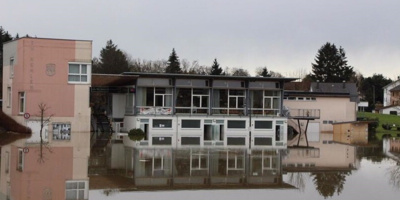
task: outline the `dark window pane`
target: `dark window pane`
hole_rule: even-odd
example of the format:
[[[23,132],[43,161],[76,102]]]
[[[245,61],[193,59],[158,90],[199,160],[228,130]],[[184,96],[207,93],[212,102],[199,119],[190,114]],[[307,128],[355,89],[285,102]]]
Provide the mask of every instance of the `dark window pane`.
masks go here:
[[[182,120],[182,128],[200,128],[200,120]]]
[[[245,128],[246,126],[246,121],[244,120],[228,120],[228,128]]]
[[[153,128],[171,128],[172,126],[172,120],[162,119],[153,119]]]
[[[255,129],[272,129],[272,121],[255,121]]]

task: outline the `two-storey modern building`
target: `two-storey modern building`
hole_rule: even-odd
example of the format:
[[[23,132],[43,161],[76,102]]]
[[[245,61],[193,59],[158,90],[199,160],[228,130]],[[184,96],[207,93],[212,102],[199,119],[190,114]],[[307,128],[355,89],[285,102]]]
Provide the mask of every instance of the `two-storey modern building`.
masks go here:
[[[111,101],[108,115],[115,121],[123,121],[123,130],[128,131],[135,128],[140,128],[146,132],[146,139],[137,144],[138,146],[165,147],[208,147],[279,148],[286,148],[287,119],[282,113],[283,91],[283,83],[295,80],[291,78],[238,77],[178,74],[125,73],[121,76],[129,75],[133,80],[130,85],[126,85],[125,93],[118,92],[112,93]],[[95,80],[103,75],[94,75]]]

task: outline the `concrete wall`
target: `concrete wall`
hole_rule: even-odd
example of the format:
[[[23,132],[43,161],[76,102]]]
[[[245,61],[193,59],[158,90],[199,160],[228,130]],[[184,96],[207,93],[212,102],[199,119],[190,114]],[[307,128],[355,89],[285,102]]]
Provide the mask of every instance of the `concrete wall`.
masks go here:
[[[218,141],[220,147],[228,147],[227,142],[228,138],[244,138],[245,144],[243,145],[234,145],[235,148],[249,148],[249,131],[251,132],[252,140],[251,146],[254,147],[254,137],[271,138],[272,144],[270,147],[279,148],[286,148],[287,142],[287,119],[278,117],[252,117],[252,124],[251,131],[249,128],[249,117],[210,116],[161,116],[125,116],[124,121],[124,129],[128,131],[135,128],[140,128],[142,124],[148,124],[148,145],[152,147],[152,137],[172,137],[172,144],[169,146],[178,147],[186,146],[184,147],[194,146],[199,147],[199,145],[182,145],[181,141],[182,137],[195,137],[200,138],[200,147],[205,145],[204,135],[205,129],[205,120],[211,121],[213,125],[219,125],[218,121],[222,121],[223,129],[223,140]],[[167,128],[153,127],[153,119],[165,119],[172,120],[172,128]],[[182,128],[181,125],[182,120],[200,120],[200,128]],[[255,121],[272,121],[272,129],[255,129],[254,124]],[[227,124],[229,120],[236,120],[245,121],[245,127],[237,129],[228,128]],[[282,132],[284,133],[280,141],[275,141],[275,129],[276,125],[281,125]],[[276,146],[276,144],[282,142],[281,146]],[[141,122],[143,120],[149,121],[145,123]],[[219,145],[214,142],[212,146]]]

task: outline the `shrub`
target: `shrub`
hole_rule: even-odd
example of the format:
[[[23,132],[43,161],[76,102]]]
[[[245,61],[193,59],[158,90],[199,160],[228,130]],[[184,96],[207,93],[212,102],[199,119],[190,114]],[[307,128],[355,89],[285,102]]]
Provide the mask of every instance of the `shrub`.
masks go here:
[[[145,138],[145,134],[143,130],[141,129],[131,129],[128,134],[129,138],[134,141],[139,141],[144,139]]]
[[[392,126],[390,124],[386,123],[384,124],[382,124],[382,128],[386,130],[391,130]]]

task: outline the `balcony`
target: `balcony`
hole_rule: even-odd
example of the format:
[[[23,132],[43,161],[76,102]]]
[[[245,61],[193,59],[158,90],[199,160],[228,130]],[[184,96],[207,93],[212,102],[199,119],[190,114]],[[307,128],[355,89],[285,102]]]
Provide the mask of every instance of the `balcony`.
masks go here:
[[[316,119],[320,119],[320,109],[289,109],[289,112],[287,113],[287,117],[293,119],[309,119],[311,120]]]

